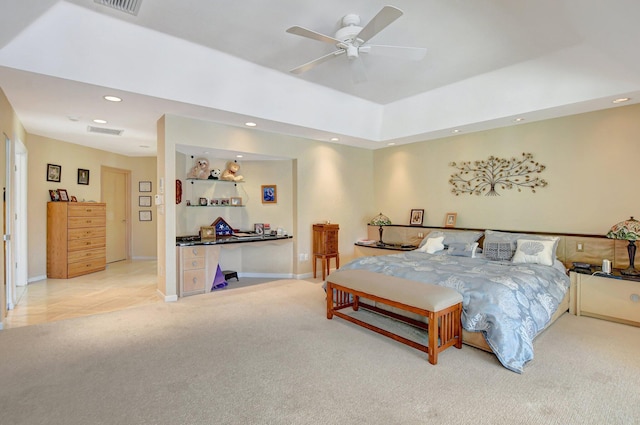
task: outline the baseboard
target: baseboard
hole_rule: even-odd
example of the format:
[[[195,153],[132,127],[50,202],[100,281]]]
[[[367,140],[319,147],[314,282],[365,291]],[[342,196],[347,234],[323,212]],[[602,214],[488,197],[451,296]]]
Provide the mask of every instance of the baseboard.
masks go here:
[[[131,257],[131,260],[157,260],[157,257],[141,256],[135,256]]]
[[[306,273],[294,275],[295,278],[298,279],[304,279],[313,278],[313,273],[311,272],[307,273]]]
[[[28,284],[31,283],[47,279],[47,276],[45,275],[40,275],[42,276],[37,276],[26,279]]]
[[[157,293],[161,299],[162,299],[166,302],[176,302],[178,301],[178,297],[176,293],[176,295],[166,295],[159,290],[157,290]]]

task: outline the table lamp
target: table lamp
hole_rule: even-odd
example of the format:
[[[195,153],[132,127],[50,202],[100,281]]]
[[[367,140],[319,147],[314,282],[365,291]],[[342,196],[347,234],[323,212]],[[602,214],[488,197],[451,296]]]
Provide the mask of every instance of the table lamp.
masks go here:
[[[621,274],[626,275],[636,276],[640,275],[640,272],[635,269],[634,264],[636,249],[635,241],[640,238],[640,221],[635,220],[632,215],[630,219],[618,223],[613,226],[606,236],[610,238],[630,241],[627,247],[629,258],[629,268],[620,271]]]
[[[381,213],[376,216],[370,221],[370,224],[373,225],[379,226],[379,240],[378,244],[383,245],[385,244],[382,240],[383,228],[383,226],[392,224],[389,218]]]

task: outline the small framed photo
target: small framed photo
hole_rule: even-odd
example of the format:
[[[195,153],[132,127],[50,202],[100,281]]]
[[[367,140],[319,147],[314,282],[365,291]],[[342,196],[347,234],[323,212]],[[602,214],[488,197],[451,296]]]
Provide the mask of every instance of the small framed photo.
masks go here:
[[[59,165],[51,164],[47,164],[47,181],[58,182],[62,181],[61,180],[61,166]]]
[[[204,226],[200,227],[200,237],[201,241],[215,241],[216,239],[216,227],[214,226]]]
[[[258,234],[259,235],[263,235],[264,233],[264,224],[262,223],[255,223],[254,226],[254,233]]]
[[[221,198],[220,201],[220,205],[226,205],[226,206],[230,205],[230,199],[228,198]]]
[[[262,185],[261,187],[262,199],[262,203],[277,203],[277,186],[275,185]]]
[[[216,198],[212,198],[210,201],[210,204],[216,206],[220,205],[220,199]]]
[[[242,198],[240,197],[231,197],[230,200],[232,206],[241,206],[242,204]]]
[[[413,209],[411,210],[410,219],[410,225],[420,226],[423,224],[424,210],[425,209]]]
[[[49,192],[51,201],[54,202],[60,201],[60,199],[57,190],[50,189]]]
[[[57,191],[59,198],[60,201],[67,202],[69,201],[69,197],[66,190],[64,189],[57,189]]]
[[[151,181],[140,181],[139,184],[139,192],[151,192],[152,190],[152,185]]]
[[[199,198],[199,205],[202,206],[207,206],[208,204],[208,199],[204,197],[200,197],[202,198]]]
[[[143,210],[139,211],[139,221],[152,221],[152,212],[149,210]]]
[[[142,207],[151,207],[152,203],[152,197],[148,195],[143,195],[145,196],[139,196],[139,206]]]
[[[77,183],[80,184],[85,185],[89,185],[89,175],[90,173],[88,169],[78,169],[77,179]]]
[[[78,202],[76,196],[73,196],[73,194],[70,198],[70,202]]]
[[[457,218],[457,213],[451,212],[447,213],[446,212],[445,221],[445,226],[443,227],[455,227],[456,222]]]

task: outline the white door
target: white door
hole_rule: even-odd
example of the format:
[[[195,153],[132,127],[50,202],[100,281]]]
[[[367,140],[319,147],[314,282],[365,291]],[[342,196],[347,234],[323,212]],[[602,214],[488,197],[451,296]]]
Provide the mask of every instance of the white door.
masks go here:
[[[19,139],[13,140],[6,138],[6,184],[5,203],[6,207],[5,216],[5,249],[6,291],[7,309],[13,309],[18,301],[17,288],[26,286],[28,281],[27,224],[27,149]]]
[[[130,173],[128,170],[124,170],[107,167],[103,167],[101,179],[102,200],[106,203],[106,230],[107,234],[106,241],[106,262],[109,263],[129,259],[128,250],[129,220],[128,216],[129,204],[129,188]]]

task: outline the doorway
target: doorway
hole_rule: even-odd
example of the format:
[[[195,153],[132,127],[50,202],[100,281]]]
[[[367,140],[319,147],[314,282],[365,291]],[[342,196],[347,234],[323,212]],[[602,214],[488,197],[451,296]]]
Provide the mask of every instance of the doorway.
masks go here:
[[[102,201],[106,203],[106,262],[109,263],[126,260],[130,258],[130,218],[130,171],[126,170],[103,166],[101,169],[101,183]]]
[[[7,310],[13,309],[18,302],[20,294],[26,288],[28,279],[27,228],[27,149],[20,139],[12,140],[5,136],[6,168],[6,189],[4,195],[4,208],[5,214],[4,229],[5,251],[5,282],[6,306]]]

